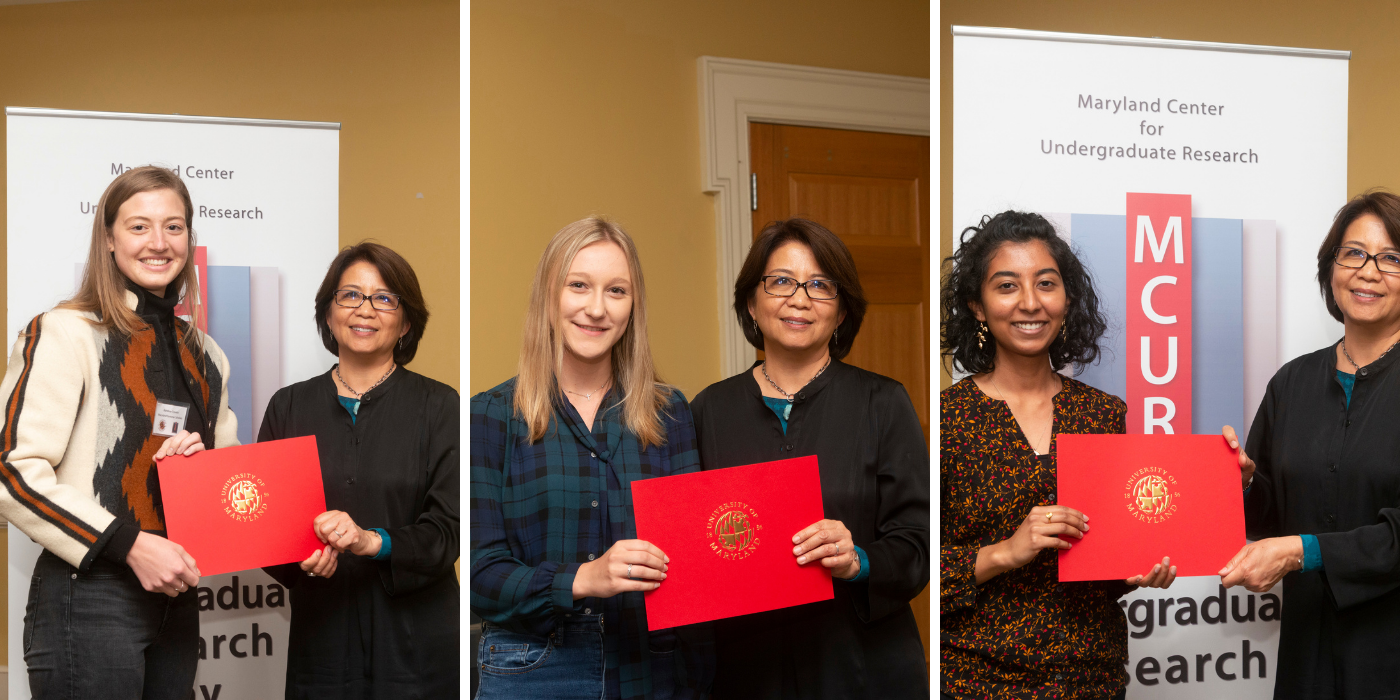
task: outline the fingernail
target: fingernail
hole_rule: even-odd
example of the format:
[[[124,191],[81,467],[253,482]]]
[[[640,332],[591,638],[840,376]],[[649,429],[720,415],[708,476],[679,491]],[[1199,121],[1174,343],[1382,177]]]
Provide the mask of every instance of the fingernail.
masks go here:
[[[798,561],[799,564],[805,564],[806,562],[806,557],[799,557],[797,561]]]
[[[800,547],[794,547],[793,551],[794,555],[802,553]]]
[[[796,535],[794,535],[792,539],[793,543],[795,544],[800,542],[800,538]]]
[[[1170,569],[1170,571],[1171,575],[1175,576],[1177,569],[1174,565]]]
[[[663,572],[662,579],[664,579],[668,576],[664,573]]]
[[[1158,573],[1160,571],[1161,567],[1160,565],[1154,565],[1152,572],[1154,574]]]
[[[664,561],[668,564],[670,560],[669,556],[665,556]]]
[[[1218,575],[1224,576],[1228,571],[1228,567],[1226,568],[1222,568],[1218,573]]]

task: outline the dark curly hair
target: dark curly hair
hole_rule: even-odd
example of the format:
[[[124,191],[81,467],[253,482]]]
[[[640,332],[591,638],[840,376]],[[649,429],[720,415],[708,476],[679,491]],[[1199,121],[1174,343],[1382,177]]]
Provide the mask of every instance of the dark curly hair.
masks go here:
[[[942,317],[940,327],[941,354],[946,365],[950,358],[954,367],[969,373],[981,373],[994,369],[996,343],[990,338],[979,348],[977,336],[979,325],[969,303],[981,301],[982,287],[991,260],[1003,244],[1042,241],[1056,262],[1068,297],[1064,337],[1057,336],[1049,348],[1051,365],[1057,371],[1072,363],[1077,373],[1100,356],[1099,340],[1108,327],[1090,276],[1068,243],[1057,235],[1052,224],[1042,216],[1034,213],[1006,211],[994,216],[984,216],[979,226],[968,227],[962,232],[960,248],[943,262],[945,272],[940,293]]]

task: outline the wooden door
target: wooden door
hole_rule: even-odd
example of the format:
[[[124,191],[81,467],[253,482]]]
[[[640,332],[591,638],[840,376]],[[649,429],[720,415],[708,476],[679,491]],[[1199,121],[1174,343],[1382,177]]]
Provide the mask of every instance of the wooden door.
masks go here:
[[[801,216],[821,224],[840,237],[852,253],[869,305],[858,337],[845,362],[896,379],[904,385],[919,416],[925,439],[929,442],[930,306],[929,137],[756,123],[750,123],[750,152],[757,196],[752,222],[755,237],[771,221]],[[928,587],[911,604],[921,629],[927,661],[930,656],[930,596]]]

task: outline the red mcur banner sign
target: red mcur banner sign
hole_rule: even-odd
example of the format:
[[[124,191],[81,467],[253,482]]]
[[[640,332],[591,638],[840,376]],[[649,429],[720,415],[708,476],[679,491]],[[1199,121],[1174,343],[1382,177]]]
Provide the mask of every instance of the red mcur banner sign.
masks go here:
[[[1191,434],[1192,378],[1192,268],[1191,195],[1127,193],[1126,335],[1128,360],[1127,383],[1127,429],[1129,434]]]

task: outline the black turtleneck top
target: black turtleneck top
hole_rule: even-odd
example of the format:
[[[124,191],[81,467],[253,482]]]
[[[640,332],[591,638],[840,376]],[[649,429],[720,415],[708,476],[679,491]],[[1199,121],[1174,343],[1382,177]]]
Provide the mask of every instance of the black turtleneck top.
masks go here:
[[[128,280],[127,288],[136,294],[138,301],[135,313],[155,330],[159,342],[153,350],[148,366],[149,370],[167,378],[163,392],[157,383],[151,387],[158,391],[157,399],[178,402],[191,406],[186,418],[186,429],[192,433],[198,433],[207,449],[213,449],[213,436],[207,428],[207,420],[194,400],[190,385],[195,382],[179,360],[178,336],[174,311],[180,299],[175,295],[158,296]],[[102,558],[122,565],[141,530],[134,523],[121,522],[100,554]],[[158,480],[152,480],[154,502],[164,521],[162,501]]]

